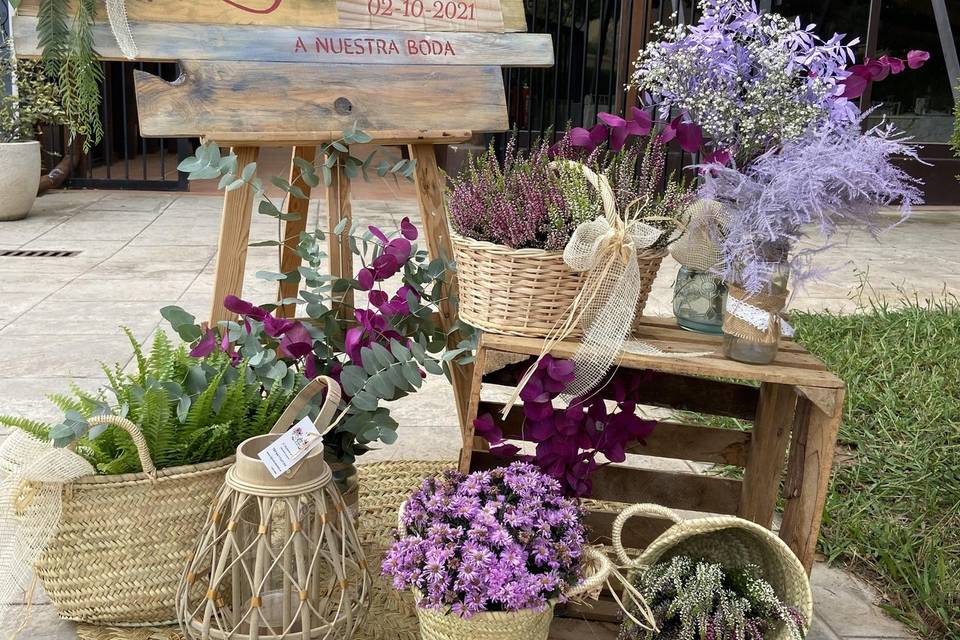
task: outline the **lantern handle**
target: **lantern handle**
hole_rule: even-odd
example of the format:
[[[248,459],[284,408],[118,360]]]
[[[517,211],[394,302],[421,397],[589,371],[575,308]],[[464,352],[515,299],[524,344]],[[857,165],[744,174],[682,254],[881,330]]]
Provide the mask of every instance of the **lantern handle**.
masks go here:
[[[315,422],[315,425],[322,436],[328,429],[334,413],[339,405],[341,394],[340,385],[333,379],[327,376],[319,376],[311,381],[301,389],[277,420],[270,433],[277,434],[286,432],[314,397],[325,389],[326,397]]]

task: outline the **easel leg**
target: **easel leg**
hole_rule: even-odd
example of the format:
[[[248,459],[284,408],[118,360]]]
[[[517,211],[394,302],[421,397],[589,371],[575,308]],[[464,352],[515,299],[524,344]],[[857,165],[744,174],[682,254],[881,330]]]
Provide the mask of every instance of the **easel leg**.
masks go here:
[[[485,367],[487,352],[483,344],[483,335],[481,334],[474,362],[468,401],[468,407],[464,423],[461,428],[462,438],[462,445],[460,461],[460,471],[464,473],[470,473],[471,460],[473,451],[479,449],[486,450],[488,446],[485,440],[474,435],[474,421],[478,416],[483,374]]]
[[[223,301],[226,296],[232,294],[240,297],[242,291],[245,263],[248,245],[254,192],[248,184],[225,194],[220,229],[213,296],[210,320],[213,325],[220,321],[231,319],[235,316],[223,307]],[[232,150],[236,154],[239,169],[256,160],[259,152],[258,147],[236,147]]]
[[[353,255],[349,243],[349,238],[341,238],[334,235],[334,230],[342,220],[348,220],[345,231],[347,234],[352,223],[352,211],[350,185],[350,180],[339,165],[333,168],[333,180],[326,190],[326,197],[328,217],[330,274],[337,278],[350,278],[354,277],[353,266]],[[353,319],[354,298],[352,290],[347,290],[339,301],[338,316]]]
[[[827,413],[805,397],[798,398],[785,491],[786,505],[780,536],[797,555],[809,574],[813,564],[817,541],[831,473],[837,435],[842,417],[844,389],[837,389],[832,413]]]
[[[311,187],[303,181],[301,171],[293,161],[299,158],[314,163],[316,156],[316,147],[311,146],[307,147],[298,146],[293,148],[289,182],[302,190],[307,198],[295,198],[292,194],[288,194],[284,204],[284,213],[290,214],[295,213],[301,216],[296,220],[285,220],[283,228],[283,245],[281,249],[280,272],[285,273],[290,272],[300,266],[301,260],[296,250],[300,235],[306,228],[309,211]],[[278,301],[288,298],[296,297],[298,292],[298,283],[284,281],[279,284],[278,291]],[[295,305],[290,304],[278,306],[277,317],[292,317],[295,313]]]
[[[739,510],[739,516],[767,527],[771,526],[783,469],[784,458],[791,431],[796,403],[796,394],[791,386],[768,383],[763,383],[760,390],[760,398],[749,445],[748,456],[742,486]]]
[[[415,179],[423,227],[426,237],[431,258],[442,257],[447,260],[452,260],[453,254],[443,201],[443,183],[432,144],[418,144],[409,146],[411,159],[416,161]],[[451,363],[452,383],[461,429],[465,434],[467,429],[472,429],[472,420],[469,416],[469,404],[471,400],[471,381],[474,375],[474,369],[480,369],[482,374],[482,366],[475,365],[458,365]],[[441,302],[440,315],[443,329],[449,331],[455,320],[449,302]],[[461,339],[458,333],[450,334],[448,345],[455,346]],[[448,296],[456,292],[456,281],[449,282]]]

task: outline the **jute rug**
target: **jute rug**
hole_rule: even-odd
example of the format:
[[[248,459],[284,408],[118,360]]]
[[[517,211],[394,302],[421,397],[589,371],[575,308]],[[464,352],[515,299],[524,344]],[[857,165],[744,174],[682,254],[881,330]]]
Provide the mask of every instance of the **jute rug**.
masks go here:
[[[378,574],[383,553],[392,542],[392,532],[396,527],[397,513],[402,502],[427,476],[436,475],[444,469],[455,467],[455,462],[396,461],[358,465],[360,484],[360,507],[359,532],[373,575],[373,585],[370,608],[359,634],[355,635],[356,640],[419,640],[417,620],[412,597],[409,593],[400,593],[394,590],[389,582]],[[79,640],[184,640],[177,628],[126,628],[77,625]]]

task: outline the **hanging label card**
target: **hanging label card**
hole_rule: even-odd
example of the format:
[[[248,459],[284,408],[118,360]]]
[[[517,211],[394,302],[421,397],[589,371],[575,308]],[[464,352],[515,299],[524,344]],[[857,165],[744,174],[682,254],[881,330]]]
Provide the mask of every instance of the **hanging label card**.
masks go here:
[[[260,452],[258,456],[274,478],[278,478],[305,457],[315,448],[322,445],[321,435],[312,421],[309,417],[305,417],[270,445]]]

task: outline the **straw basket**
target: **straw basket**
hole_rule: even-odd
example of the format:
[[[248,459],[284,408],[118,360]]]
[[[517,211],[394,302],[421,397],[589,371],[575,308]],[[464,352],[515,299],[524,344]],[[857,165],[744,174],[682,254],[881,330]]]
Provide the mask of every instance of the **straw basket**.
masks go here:
[[[416,607],[422,640],[547,640],[557,601],[550,601],[544,609],[527,609],[514,612],[479,612],[468,618],[462,618],[446,610],[435,610]],[[610,562],[602,552],[590,547],[584,547],[584,558],[588,575],[577,585],[565,594],[566,599],[570,599],[599,590],[608,578],[611,568]],[[419,601],[419,593],[414,595]]]
[[[450,233],[456,262],[459,293],[459,316],[465,322],[484,331],[503,334],[530,337],[544,337],[564,320],[585,279],[585,274],[574,272],[564,262],[562,252],[537,249],[515,249]],[[635,319],[635,326],[642,314],[654,280],[667,253],[664,249],[637,253],[641,276]]]
[[[684,520],[672,510],[654,504],[638,504],[627,508],[618,515],[613,524],[612,541],[620,566],[628,568],[627,580],[633,582],[637,574],[645,568],[681,555],[720,564],[725,567],[736,568],[749,564],[759,567],[763,579],[771,585],[781,601],[796,608],[803,616],[808,629],[812,618],[812,596],[808,577],[800,561],[783,541],[767,528],[750,521],[731,516],[719,516]],[[649,545],[637,558],[631,558],[622,545],[622,531],[627,520],[634,515],[652,516],[672,520],[674,524]],[[789,631],[782,627],[772,635],[767,635],[767,640],[789,640]]]
[[[80,478],[64,487],[62,499],[62,515],[56,532],[36,564],[35,570],[61,617],[86,623],[137,626],[175,622],[175,597],[179,578],[205,522],[207,512],[234,458],[194,465],[186,465],[157,471],[138,427],[125,418],[110,415],[90,418],[90,425],[112,424],[130,433],[138,450],[143,472],[111,476],[89,476]]]

